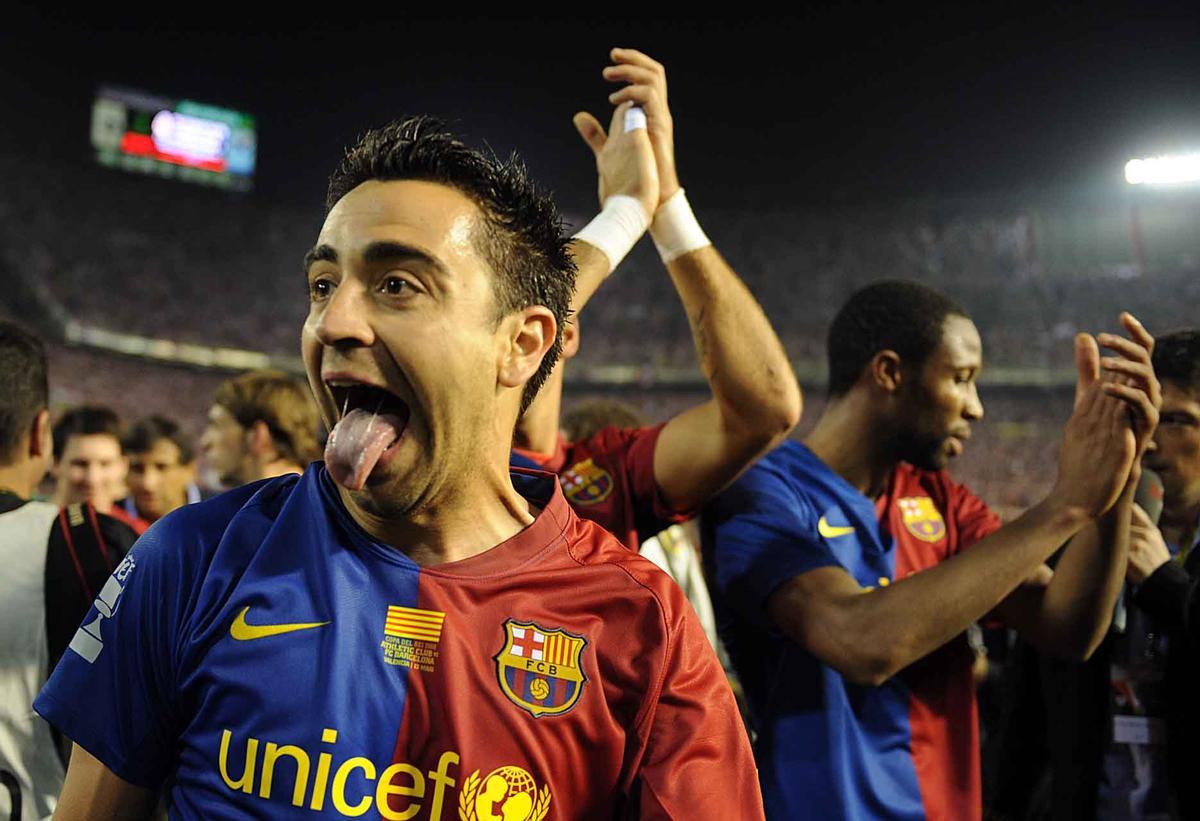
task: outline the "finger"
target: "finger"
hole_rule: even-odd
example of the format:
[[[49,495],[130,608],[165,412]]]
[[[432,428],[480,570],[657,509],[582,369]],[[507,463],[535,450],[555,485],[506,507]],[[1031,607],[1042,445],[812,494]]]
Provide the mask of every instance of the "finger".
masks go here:
[[[1131,527],[1147,528],[1153,526],[1153,522],[1146,511],[1139,504],[1134,503],[1132,507],[1132,518]]]
[[[1112,357],[1103,357],[1100,362],[1101,368],[1109,374],[1126,376],[1147,389],[1154,377],[1153,370],[1148,364]]]
[[[1154,337],[1147,330],[1137,318],[1128,312],[1123,312],[1120,316],[1120,320],[1123,326],[1129,333],[1133,340],[1148,350],[1152,352],[1154,347]]]
[[[637,85],[629,85],[609,95],[609,102],[615,105],[629,102],[658,113],[661,97],[653,86]]]
[[[1107,333],[1100,333],[1098,337],[1099,344],[1105,348],[1118,352],[1127,359],[1150,364],[1150,352],[1141,345],[1118,335]]]
[[[1122,401],[1139,417],[1148,424],[1153,426],[1157,424],[1157,410],[1147,394],[1141,389],[1117,383],[1106,382],[1101,384],[1101,390],[1109,396]]]
[[[1075,352],[1075,361],[1078,374],[1076,389],[1075,406],[1079,406],[1086,393],[1098,379],[1099,371],[1099,353],[1095,339],[1088,334],[1081,333],[1076,335],[1074,342]]]
[[[614,110],[608,134],[612,137],[625,133],[625,117],[626,113],[632,106],[632,104],[620,103]]]
[[[578,132],[594,153],[599,154],[608,140],[601,123],[591,113],[580,111],[573,116],[573,123]]]
[[[625,64],[631,64],[652,70],[665,78],[665,69],[663,65],[639,50],[624,48],[613,48],[610,53],[610,58],[615,62]]]
[[[635,65],[625,65],[606,66],[602,72],[605,79],[611,82],[623,82],[631,84],[637,84],[655,86],[661,86],[661,77],[652,70]]]

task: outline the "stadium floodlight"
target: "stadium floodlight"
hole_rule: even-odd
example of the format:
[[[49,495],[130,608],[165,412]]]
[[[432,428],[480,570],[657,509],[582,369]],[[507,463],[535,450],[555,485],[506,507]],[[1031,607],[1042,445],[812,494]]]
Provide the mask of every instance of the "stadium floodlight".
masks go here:
[[[1169,185],[1187,183],[1200,183],[1200,152],[1186,155],[1168,155],[1131,159],[1125,164],[1125,177],[1128,183],[1135,184]]]

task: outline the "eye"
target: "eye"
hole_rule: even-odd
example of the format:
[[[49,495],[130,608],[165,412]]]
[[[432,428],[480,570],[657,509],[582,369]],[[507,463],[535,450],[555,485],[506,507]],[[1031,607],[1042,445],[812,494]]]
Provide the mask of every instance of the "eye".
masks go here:
[[[383,280],[380,285],[382,292],[390,296],[400,296],[413,289],[412,285],[408,280],[396,275],[387,275]]]
[[[328,276],[321,276],[309,281],[308,288],[310,300],[314,301],[318,301],[326,299],[331,295],[334,288],[334,283]]]

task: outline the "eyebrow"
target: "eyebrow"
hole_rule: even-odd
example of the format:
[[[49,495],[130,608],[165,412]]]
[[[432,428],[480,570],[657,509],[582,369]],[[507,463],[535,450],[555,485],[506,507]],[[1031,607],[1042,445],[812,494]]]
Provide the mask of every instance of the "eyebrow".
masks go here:
[[[378,241],[370,243],[363,251],[362,258],[365,263],[372,264],[380,262],[398,260],[415,260],[444,275],[446,270],[442,263],[426,251],[410,245],[393,241]],[[307,272],[315,262],[322,261],[336,263],[338,259],[337,251],[329,244],[319,244],[304,255],[304,267]]]

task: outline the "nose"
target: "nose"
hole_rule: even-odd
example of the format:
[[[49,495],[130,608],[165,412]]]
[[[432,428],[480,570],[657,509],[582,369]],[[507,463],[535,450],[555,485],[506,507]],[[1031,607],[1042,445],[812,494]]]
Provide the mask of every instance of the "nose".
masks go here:
[[[369,346],[374,342],[374,333],[369,321],[369,305],[363,288],[352,279],[348,279],[337,287],[321,308],[315,319],[315,335],[322,345],[342,347]]]
[[[984,409],[980,398],[978,392],[976,384],[972,381],[970,385],[969,391],[963,414],[965,418],[971,421],[977,421],[982,419],[984,415]]]

